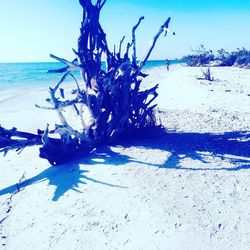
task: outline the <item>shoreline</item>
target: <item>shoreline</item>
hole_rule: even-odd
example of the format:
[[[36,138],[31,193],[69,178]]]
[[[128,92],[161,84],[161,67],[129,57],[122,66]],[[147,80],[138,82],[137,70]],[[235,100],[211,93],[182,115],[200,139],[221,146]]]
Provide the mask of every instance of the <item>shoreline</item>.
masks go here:
[[[211,68],[211,72],[215,79],[213,82],[196,79],[203,75],[199,67],[187,67],[180,64],[170,66],[169,72],[165,67],[157,67],[144,72],[150,75],[144,79],[142,83],[142,88],[149,88],[159,84],[158,91],[159,95],[156,100],[159,109],[168,110],[188,110],[192,112],[204,113],[209,112],[233,113],[237,116],[242,111],[245,115],[250,124],[248,113],[250,104],[250,89],[249,85],[250,73],[247,69],[243,69],[235,67],[215,67]],[[37,86],[16,87],[4,90],[1,90],[0,101],[0,113],[3,114],[0,124],[8,128],[15,126],[19,129],[29,132],[34,132],[36,128],[42,129],[46,126],[47,122],[53,124],[59,122],[55,111],[42,110],[35,107],[35,104],[46,105],[45,99],[49,97],[49,84],[46,86],[37,84]],[[33,112],[36,118],[35,123],[38,127],[26,122]],[[75,84],[72,82],[64,83],[65,89],[69,89]],[[14,118],[16,112],[17,119]],[[242,105],[239,103],[247,103]]]

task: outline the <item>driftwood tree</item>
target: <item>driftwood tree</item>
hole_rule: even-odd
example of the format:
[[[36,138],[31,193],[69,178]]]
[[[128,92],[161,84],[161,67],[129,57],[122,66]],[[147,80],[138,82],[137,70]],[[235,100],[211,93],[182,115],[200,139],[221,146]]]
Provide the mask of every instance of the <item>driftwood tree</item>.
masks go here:
[[[78,152],[88,152],[98,145],[104,143],[112,141],[119,136],[124,133],[151,126],[156,126],[154,110],[157,104],[151,105],[157,96],[156,90],[158,86],[145,90],[141,90],[141,81],[147,76],[142,71],[158,39],[163,32],[167,35],[170,18],[167,19],[153,38],[149,48],[144,57],[139,63],[137,60],[136,49],[136,31],[144,17],[141,17],[136,25],[132,28],[132,37],[131,42],[127,43],[123,54],[122,51],[124,36],[121,40],[118,49],[110,50],[107,43],[106,36],[99,22],[100,12],[106,1],[107,0],[97,0],[94,5],[91,0],[79,0],[83,10],[83,16],[78,43],[78,51],[73,50],[77,58],[71,61],[52,55],[50,56],[66,66],[57,70],[49,71],[56,73],[64,73],[61,79],[54,88],[50,88],[50,96],[46,101],[51,105],[47,107],[36,105],[39,108],[52,110],[56,111],[60,119],[61,125],[55,125],[55,130],[50,130],[48,125],[44,131],[38,130],[37,135],[17,131],[15,128],[8,130],[0,127],[0,143],[1,151],[6,153],[10,150],[14,149],[18,151],[27,146],[36,145],[42,145],[40,149],[40,157],[45,158],[52,164],[56,164],[64,160],[68,157]],[[76,129],[70,125],[65,116],[65,112],[69,107],[73,108],[77,115],[81,123],[81,128]],[[75,89],[72,90],[71,97],[68,99],[62,86],[63,82],[68,77],[72,77],[75,83]],[[75,70],[79,71],[82,79],[79,83],[71,72]],[[55,139],[55,135],[60,135],[56,138]],[[105,65],[101,62],[105,61]]]
[[[214,81],[214,77],[211,76],[211,72],[210,67],[209,65],[204,72],[201,68],[202,74],[203,72],[203,77],[199,77],[196,79],[201,80],[203,80],[212,81],[210,82]]]

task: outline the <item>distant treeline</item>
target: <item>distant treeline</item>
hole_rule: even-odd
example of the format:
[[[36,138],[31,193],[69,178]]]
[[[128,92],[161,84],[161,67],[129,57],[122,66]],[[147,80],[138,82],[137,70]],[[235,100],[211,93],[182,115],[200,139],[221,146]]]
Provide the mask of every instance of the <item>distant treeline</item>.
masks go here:
[[[234,66],[246,68],[250,68],[250,51],[244,48],[239,48],[235,51],[231,52],[227,52],[226,50],[222,48],[223,49],[218,50],[216,54],[211,50],[207,50],[204,46],[205,45],[199,45],[201,46],[197,49],[193,51],[195,53],[188,55],[184,56],[181,60],[189,66]]]

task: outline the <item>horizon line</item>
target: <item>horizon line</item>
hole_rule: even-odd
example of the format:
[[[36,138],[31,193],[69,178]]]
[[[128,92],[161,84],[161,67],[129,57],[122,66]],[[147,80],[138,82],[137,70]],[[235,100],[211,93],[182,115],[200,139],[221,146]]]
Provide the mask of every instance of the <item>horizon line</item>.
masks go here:
[[[22,63],[61,63],[58,61],[13,61],[15,62],[11,61],[13,62],[0,62],[0,64],[7,64]],[[165,61],[166,59],[153,59],[151,60],[147,60],[150,61]],[[172,61],[175,60],[173,61],[182,60],[180,59],[177,58],[173,59],[168,59],[168,60]],[[140,60],[137,61],[140,62]]]

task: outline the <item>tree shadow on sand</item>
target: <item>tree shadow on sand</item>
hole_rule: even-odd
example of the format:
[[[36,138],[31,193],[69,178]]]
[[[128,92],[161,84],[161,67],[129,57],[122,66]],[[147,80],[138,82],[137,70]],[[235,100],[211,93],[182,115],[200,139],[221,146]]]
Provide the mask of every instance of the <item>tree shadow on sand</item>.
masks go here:
[[[79,192],[79,184],[87,184],[87,182],[92,182],[116,188],[126,188],[121,186],[108,183],[93,179],[87,176],[88,171],[81,169],[81,166],[88,165],[94,166],[99,164],[104,165],[125,165],[128,163],[134,163],[147,165],[153,167],[195,171],[199,170],[206,171],[216,171],[220,170],[229,171],[236,171],[244,169],[250,169],[250,133],[245,131],[233,132],[228,132],[221,134],[199,133],[191,133],[173,132],[164,132],[159,135],[155,135],[151,132],[149,137],[145,138],[135,139],[131,136],[121,143],[118,144],[124,148],[133,146],[145,149],[154,149],[167,151],[170,155],[163,164],[154,164],[138,160],[140,156],[136,159],[122,153],[114,152],[111,147],[103,146],[95,150],[92,154],[67,163],[68,164],[50,167],[37,175],[25,181],[10,186],[0,190],[0,196],[9,193],[13,193],[17,190],[44,181],[48,181],[48,185],[54,185],[56,188],[52,201],[56,201],[70,189]],[[234,167],[213,167],[212,162],[209,162],[207,155],[211,157],[217,157],[222,160],[230,163]],[[198,161],[205,164],[205,167],[192,168],[188,166],[184,166],[180,163],[186,158]],[[152,139],[152,133],[155,136]]]
[[[51,185],[56,187],[52,200],[56,201],[69,190],[73,190],[77,192],[81,193],[78,188],[79,188],[79,184],[87,184],[87,182],[91,182],[111,187],[120,188],[126,188],[124,187],[104,182],[88,177],[87,174],[89,171],[81,169],[81,164],[85,163],[86,159],[84,160],[79,159],[69,162],[62,165],[52,166],[43,171],[37,175],[31,178],[15,184],[0,190],[0,196],[6,194],[13,194],[16,190],[20,190],[24,188],[44,181],[48,181],[48,185]]]
[[[228,132],[215,134],[213,133],[190,133],[171,131],[149,131],[150,135],[144,134],[140,135],[136,138],[132,136],[128,137],[121,142],[115,144],[114,148],[119,145],[125,148],[132,146],[147,150],[148,149],[154,149],[168,152],[170,155],[163,164],[155,164],[140,160],[140,155],[136,159],[125,154],[113,151],[111,147],[104,146],[97,149],[90,156],[87,161],[92,165],[101,164],[124,165],[128,163],[146,164],[153,167],[195,171],[200,170],[211,170],[215,171],[219,170],[230,171],[237,171],[243,169],[250,169],[250,132],[246,131]],[[209,167],[195,168],[191,168],[187,166],[184,166],[180,163],[185,159],[191,159],[205,164],[204,166],[209,165]],[[214,167],[213,162],[208,159],[218,158],[218,160],[228,162],[231,166],[229,167]],[[144,154],[148,154],[146,150]]]
[[[156,149],[166,151],[170,153],[170,155],[163,164],[155,164],[156,167],[165,168],[170,168],[184,170],[191,170],[195,171],[200,170],[216,170],[235,171],[243,169],[250,169],[250,132],[246,131],[228,132],[218,134],[206,133],[190,133],[170,131],[164,131],[161,135],[153,139],[133,140],[128,143],[123,144],[123,146],[130,145],[147,149]],[[202,162],[205,166],[209,165],[209,167],[195,168],[191,168],[187,166],[182,166],[181,163],[185,159],[189,159]],[[215,157],[234,165],[234,167],[213,167],[212,162],[208,159]]]

